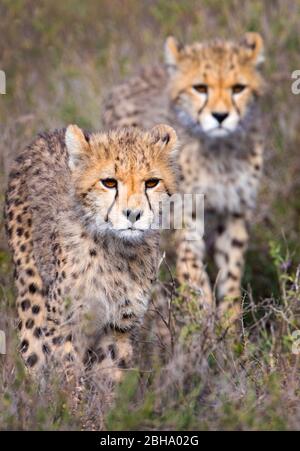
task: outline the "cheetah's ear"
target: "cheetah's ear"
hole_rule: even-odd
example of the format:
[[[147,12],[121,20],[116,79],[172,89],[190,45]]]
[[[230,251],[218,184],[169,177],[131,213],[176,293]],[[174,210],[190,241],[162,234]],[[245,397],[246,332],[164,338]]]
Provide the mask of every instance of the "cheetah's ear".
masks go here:
[[[171,74],[175,72],[173,71],[176,71],[178,65],[181,49],[182,51],[182,44],[181,46],[177,40],[174,37],[170,36],[166,39],[164,47],[165,62],[167,69],[170,75]]]
[[[249,32],[244,35],[244,36],[242,40],[242,45],[243,49],[245,49],[247,56],[253,63],[253,64],[257,66],[263,62],[264,62],[264,45],[262,36],[258,33],[254,32]]]
[[[65,141],[66,145],[69,155],[69,166],[72,171],[76,169],[84,159],[86,154],[89,149],[89,144],[82,130],[76,125],[69,125],[66,130],[65,137]]]
[[[177,135],[174,129],[168,125],[162,124],[158,124],[150,130],[150,135],[152,144],[154,144],[156,148],[158,148],[160,152],[165,152],[170,153],[176,150],[177,139]]]

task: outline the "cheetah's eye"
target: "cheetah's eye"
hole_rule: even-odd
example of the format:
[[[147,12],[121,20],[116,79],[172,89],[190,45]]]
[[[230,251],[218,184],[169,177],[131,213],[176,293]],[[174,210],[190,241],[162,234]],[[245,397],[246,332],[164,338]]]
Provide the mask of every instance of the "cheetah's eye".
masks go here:
[[[202,94],[207,94],[208,90],[208,86],[205,84],[198,84],[193,86],[193,89]]]
[[[148,179],[145,183],[146,188],[153,188],[157,186],[159,184],[160,180],[156,178],[150,178],[152,179]]]
[[[238,94],[242,92],[246,87],[246,85],[240,84],[236,84],[232,86],[232,93],[234,94]]]
[[[111,189],[116,188],[117,186],[117,180],[116,180],[112,178],[105,178],[107,179],[102,179],[101,182],[102,183],[104,187]]]

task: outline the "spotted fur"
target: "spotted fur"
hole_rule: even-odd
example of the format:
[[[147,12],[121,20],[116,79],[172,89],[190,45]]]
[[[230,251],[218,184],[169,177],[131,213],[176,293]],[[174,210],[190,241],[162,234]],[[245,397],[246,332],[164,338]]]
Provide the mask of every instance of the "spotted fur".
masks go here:
[[[168,38],[165,47],[165,68],[157,66],[143,70],[139,75],[114,88],[108,97],[103,114],[104,124],[107,128],[118,125],[126,125],[150,127],[157,120],[170,124],[176,129],[180,143],[179,162],[181,172],[180,189],[181,193],[201,193],[205,195],[205,237],[199,236],[192,240],[188,228],[178,234],[177,253],[177,273],[180,281],[201,289],[204,303],[210,304],[212,299],[211,283],[205,269],[205,255],[208,251],[213,254],[219,274],[216,281],[218,297],[222,304],[221,311],[241,296],[240,284],[243,272],[244,256],[248,240],[248,228],[256,203],[257,193],[262,172],[263,158],[262,120],[258,100],[263,91],[264,83],[258,67],[263,58],[263,40],[257,33],[247,33],[239,43],[217,39],[209,42],[180,46],[174,38]],[[239,312],[239,303],[234,302],[234,311]],[[190,221],[194,220],[191,214]]]
[[[162,196],[175,190],[175,176],[172,152],[176,139],[175,132],[169,127],[161,125],[146,133],[132,128],[105,133],[85,134],[75,126],[41,135],[21,153],[15,162],[10,177],[6,200],[6,226],[15,266],[15,278],[18,292],[17,303],[19,319],[20,351],[28,367],[37,373],[53,361],[59,362],[72,377],[72,368],[95,369],[109,374],[114,380],[119,378],[123,368],[128,367],[132,353],[131,336],[141,322],[147,307],[152,285],[155,280],[160,257],[159,244],[159,231],[150,227],[159,212],[157,208]],[[139,209],[140,219],[129,220],[124,214],[125,207]],[[146,192],[145,181],[154,177],[159,178],[159,184]],[[105,187],[101,180],[114,177],[118,186],[114,189]],[[116,227],[121,221],[122,229]]]

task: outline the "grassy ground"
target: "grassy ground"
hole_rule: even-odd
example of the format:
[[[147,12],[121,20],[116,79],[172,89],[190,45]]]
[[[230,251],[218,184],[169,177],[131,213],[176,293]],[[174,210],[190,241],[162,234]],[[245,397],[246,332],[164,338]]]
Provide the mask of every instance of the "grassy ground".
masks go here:
[[[0,68],[7,73],[7,94],[0,97],[0,204],[2,204],[7,176],[12,159],[39,131],[74,122],[89,129],[100,129],[101,98],[112,84],[134,73],[137,67],[162,58],[162,44],[167,34],[173,34],[184,41],[200,40],[218,36],[239,38],[245,31],[254,30],[262,33],[266,43],[266,61],[264,69],[267,85],[264,103],[267,142],[265,172],[248,254],[244,281],[246,313],[242,337],[229,338],[219,326],[208,339],[203,321],[191,294],[188,305],[179,293],[173,295],[171,322],[165,325],[168,344],[161,345],[153,332],[146,332],[146,344],[140,344],[140,369],[132,372],[120,388],[113,407],[107,408],[103,393],[91,392],[77,413],[71,413],[70,392],[54,380],[42,397],[26,374],[16,352],[15,314],[11,264],[1,224],[0,241],[0,327],[8,334],[8,354],[0,357],[0,429],[75,429],[81,427],[83,417],[91,416],[96,426],[114,429],[294,429],[300,428],[300,393],[298,357],[292,353],[292,333],[299,328],[299,275],[296,271],[300,261],[300,161],[298,155],[300,144],[299,111],[300,97],[291,93],[291,71],[299,69],[300,27],[300,0],[287,0],[242,2],[238,0],[198,0],[172,1],[160,0],[42,1],[2,0],[0,7]],[[145,359],[146,349],[153,355],[151,367]]]

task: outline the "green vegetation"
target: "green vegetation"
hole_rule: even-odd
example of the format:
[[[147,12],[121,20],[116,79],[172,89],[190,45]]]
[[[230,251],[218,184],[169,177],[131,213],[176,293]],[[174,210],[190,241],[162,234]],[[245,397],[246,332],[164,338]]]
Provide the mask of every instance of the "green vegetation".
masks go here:
[[[93,387],[84,395],[79,409],[73,412],[71,387],[62,385],[54,374],[46,388],[37,387],[28,377],[17,354],[16,317],[11,263],[0,217],[0,328],[7,332],[8,354],[0,357],[0,429],[54,429],[107,428],[112,430],[137,429],[188,429],[283,430],[300,429],[300,415],[299,356],[292,354],[292,332],[300,328],[299,320],[300,206],[300,159],[299,97],[291,93],[291,71],[300,68],[300,0],[278,0],[275,8],[272,2],[260,0],[241,2],[237,0],[190,0],[180,1],[112,0],[18,1],[1,0],[0,8],[0,69],[7,73],[7,94],[0,96],[0,205],[2,211],[7,176],[12,159],[39,131],[73,123],[89,129],[101,128],[101,100],[111,85],[132,74],[142,65],[162,60],[162,46],[166,35],[173,34],[184,41],[208,39],[217,36],[238,38],[246,31],[252,30],[262,32],[266,45],[266,60],[264,71],[267,81],[266,92],[262,103],[266,133],[266,152],[265,173],[252,232],[244,279],[245,315],[241,336],[231,337],[217,323],[214,334],[208,330],[207,319],[199,309],[192,293],[188,294],[182,289],[173,294],[171,314],[163,311],[162,331],[157,331],[151,320],[144,331],[145,337],[139,344],[138,367],[130,372],[119,388],[114,403],[106,402],[109,397],[103,387]],[[170,296],[169,269],[162,265],[162,278]],[[157,290],[155,301],[159,304],[161,285]]]

